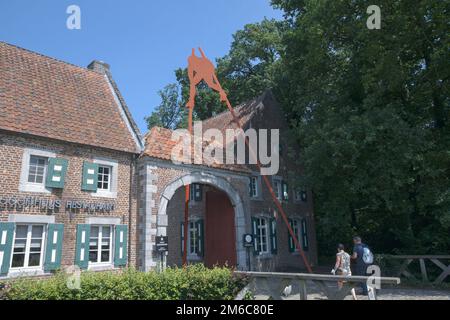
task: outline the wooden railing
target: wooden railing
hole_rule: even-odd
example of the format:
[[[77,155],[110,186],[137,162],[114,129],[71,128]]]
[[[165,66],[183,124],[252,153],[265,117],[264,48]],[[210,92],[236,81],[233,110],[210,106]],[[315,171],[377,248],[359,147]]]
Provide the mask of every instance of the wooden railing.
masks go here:
[[[379,285],[396,285],[400,284],[400,278],[384,277],[348,276],[340,276],[317,274],[291,273],[257,272],[235,272],[236,275],[248,277],[250,281],[248,287],[252,292],[265,295],[272,299],[277,300],[281,300],[286,287],[296,284],[299,286],[300,300],[307,300],[308,294],[308,289],[307,282],[313,282],[316,287],[330,300],[342,300],[347,296],[351,294],[351,289],[363,283],[378,281]],[[336,285],[338,281],[345,281],[342,289],[338,290]],[[328,284],[332,284],[331,288]],[[375,291],[372,292],[375,296]]]
[[[418,260],[421,277],[422,282],[431,282],[430,277],[427,269],[426,262],[429,261],[440,269],[442,270],[439,276],[436,277],[432,282],[434,284],[439,284],[443,282],[450,274],[450,266],[443,262],[443,260],[450,261],[450,255],[378,255],[376,260],[385,266],[382,270],[384,269],[388,269],[385,271],[389,271],[389,266],[383,264],[386,264],[381,260],[392,261],[397,261],[401,263],[399,268],[393,275],[400,277],[405,277],[409,279],[418,280],[418,279],[408,268],[414,262]]]

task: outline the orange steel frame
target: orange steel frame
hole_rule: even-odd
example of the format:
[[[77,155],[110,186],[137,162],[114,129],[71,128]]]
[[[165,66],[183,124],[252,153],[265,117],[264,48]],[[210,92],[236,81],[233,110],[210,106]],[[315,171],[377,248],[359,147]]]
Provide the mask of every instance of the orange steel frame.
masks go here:
[[[205,81],[211,89],[219,92],[221,96],[221,100],[226,103],[227,107],[231,114],[235,123],[242,132],[242,127],[238,118],[235,113],[233,108],[230,103],[226,94],[223,90],[218,79],[217,79],[214,68],[212,70],[213,75],[207,73],[211,73],[211,69],[206,68],[205,65],[192,65],[189,59],[188,73],[200,72],[203,76],[208,74],[217,84],[213,86],[210,85],[210,81]],[[306,267],[309,273],[312,273],[312,269],[303,249],[298,240],[292,228],[289,223],[287,216],[284,211],[280,202],[274,192],[271,184],[267,176],[262,175],[263,180],[268,189],[275,204],[281,215],[283,221],[287,227],[289,233],[292,238],[296,248],[299,252],[304,264]],[[189,207],[190,193],[190,186],[189,184],[185,186],[185,197],[184,220],[184,235],[183,266],[187,265],[188,232]],[[192,136],[192,130],[193,127],[192,122],[194,104],[190,102],[194,99],[191,91],[189,102],[187,106],[189,110],[188,127],[189,134]],[[257,166],[261,171],[261,164],[257,156],[256,156],[249,143],[248,137],[245,137],[245,142],[252,157],[257,160]],[[204,62],[211,66],[213,65],[206,57],[201,48],[199,48]],[[197,85],[192,83],[192,79],[190,79],[191,85]],[[194,48],[192,51],[194,57]]]

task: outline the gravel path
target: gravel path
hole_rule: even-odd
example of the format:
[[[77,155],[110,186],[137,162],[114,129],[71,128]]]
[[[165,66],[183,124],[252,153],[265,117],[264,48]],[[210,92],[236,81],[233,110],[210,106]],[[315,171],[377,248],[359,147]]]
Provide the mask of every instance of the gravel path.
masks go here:
[[[380,290],[377,296],[378,300],[450,300],[450,291],[443,290],[425,289],[399,288],[385,288],[387,289]],[[311,290],[308,294],[308,300],[323,300],[327,299],[325,295],[315,290]],[[284,299],[287,300],[299,300],[299,294],[294,294]],[[258,300],[267,300],[268,297],[263,295],[258,295],[254,297]],[[358,295],[358,300],[368,300],[368,296]],[[353,300],[352,296],[347,296],[344,300]]]

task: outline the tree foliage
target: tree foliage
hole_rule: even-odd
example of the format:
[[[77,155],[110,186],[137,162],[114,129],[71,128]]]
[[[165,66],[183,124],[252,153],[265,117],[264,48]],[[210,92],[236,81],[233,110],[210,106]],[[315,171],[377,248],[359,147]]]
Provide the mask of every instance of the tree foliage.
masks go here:
[[[308,184],[314,191],[314,202],[320,254],[332,254],[338,242],[349,243],[354,234],[360,234],[377,252],[392,253],[448,253],[450,246],[450,87],[450,42],[448,28],[450,1],[402,1],[380,0],[376,3],[381,7],[381,30],[369,30],[366,25],[368,1],[302,0],[272,0],[272,5],[285,11],[284,21],[265,20],[259,23],[248,25],[234,35],[229,54],[217,60],[218,77],[234,106],[258,95],[271,87],[283,107],[301,153],[298,164],[304,167],[305,177],[298,177],[299,182]],[[194,117],[202,120],[224,110],[217,93],[212,92],[203,84],[199,84]],[[181,109],[187,101],[189,91],[186,70],[180,69],[175,72],[180,90],[179,103],[162,103],[163,109],[176,105]],[[158,110],[157,119],[166,113]],[[176,125],[182,125],[184,117]]]
[[[233,36],[233,40],[229,53],[221,58],[217,59],[217,74],[222,86],[225,90],[232,105],[235,106],[259,95],[266,89],[274,86],[275,75],[278,69],[277,65],[282,47],[282,34],[286,24],[278,21],[265,19],[261,22],[244,26],[243,30],[239,30]],[[186,68],[175,69],[176,83],[180,89],[179,103],[166,102],[166,89],[160,94],[162,102],[146,120],[149,128],[155,125],[172,128],[172,124],[167,125],[166,117],[173,114],[175,110],[174,105],[178,107],[178,113],[184,116],[178,118],[175,127],[186,127],[187,111],[184,107],[189,99],[189,82]],[[226,106],[220,102],[219,94],[211,90],[205,83],[201,82],[197,87],[194,112],[193,116],[194,120],[205,120],[225,110]]]
[[[161,99],[160,105],[156,107],[154,112],[150,116],[145,118],[149,129],[155,126],[163,127],[170,129],[175,129],[181,125],[186,117],[183,111],[182,106],[182,102],[180,96],[180,89],[178,84],[169,84],[162,89],[158,93]]]
[[[366,26],[368,1],[326,1],[272,0],[275,6],[284,10],[290,26],[284,36],[285,50],[282,57],[283,68],[278,81],[278,97],[286,108],[294,132],[302,148],[302,163],[305,167],[306,179],[314,190],[319,243],[323,253],[333,251],[336,243],[349,241],[354,233],[360,233],[376,250],[386,252],[447,253],[450,248],[450,194],[449,83],[450,67],[448,21],[449,1],[378,1],[382,15],[381,30],[369,30]]]

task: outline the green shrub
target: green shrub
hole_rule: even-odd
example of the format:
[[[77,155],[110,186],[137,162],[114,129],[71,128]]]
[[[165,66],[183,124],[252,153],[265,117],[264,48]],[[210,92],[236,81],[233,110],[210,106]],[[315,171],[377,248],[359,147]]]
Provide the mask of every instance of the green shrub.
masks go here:
[[[231,269],[223,268],[208,269],[202,265],[193,265],[186,268],[170,268],[162,273],[151,272],[145,273],[131,269],[127,269],[120,272],[82,272],[81,277],[81,288],[77,290],[70,289],[67,285],[68,276],[61,272],[50,278],[43,280],[21,279],[9,282],[0,295],[3,299],[18,300],[231,300],[245,285],[245,279],[234,277]]]

